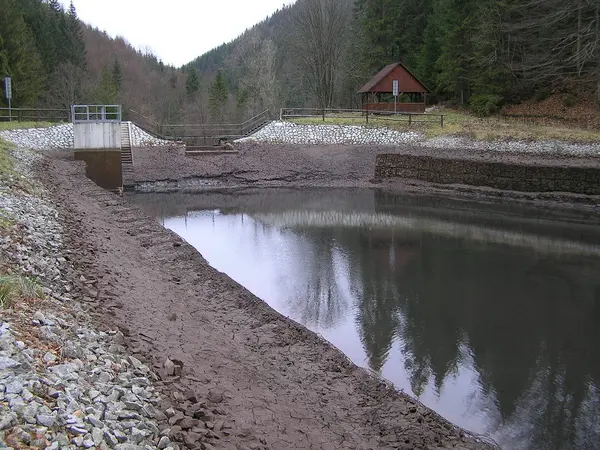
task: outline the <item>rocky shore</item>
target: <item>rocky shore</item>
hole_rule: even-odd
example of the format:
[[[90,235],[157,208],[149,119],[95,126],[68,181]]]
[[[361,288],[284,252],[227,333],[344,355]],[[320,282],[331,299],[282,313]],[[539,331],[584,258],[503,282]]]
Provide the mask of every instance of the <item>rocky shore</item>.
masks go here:
[[[126,349],[126,339],[121,329],[102,326],[97,309],[102,302],[98,289],[98,279],[84,276],[85,267],[77,267],[77,252],[64,242],[64,226],[49,193],[36,178],[34,167],[43,157],[28,150],[16,150],[11,153],[16,166],[0,183],[0,409],[0,448],[99,449],[113,448],[122,450],[151,449],[210,448],[209,438],[227,430],[225,422],[210,424],[213,412],[190,395],[175,410],[157,386],[159,376]],[[176,364],[166,358],[162,376],[175,375]],[[196,433],[183,433],[183,420],[186,416],[188,428],[198,428]]]
[[[5,274],[0,281],[4,296],[0,334],[0,446],[51,448],[113,448],[156,447],[161,436],[157,420],[161,400],[151,383],[157,378],[137,358],[125,355],[124,336],[120,331],[98,332],[90,319],[86,302],[93,302],[97,280],[77,276],[72,264],[73,253],[63,245],[63,230],[57,212],[44,189],[35,179],[31,166],[41,157],[31,152],[21,150],[12,152],[17,164],[13,175],[2,183],[0,203],[3,225],[1,232],[1,265]],[[12,279],[32,285],[28,292],[7,292]],[[17,177],[22,183],[13,183]]]
[[[493,446],[452,425],[427,408],[347,360],[339,351],[300,325],[286,319],[230,279],[211,268],[193,248],[122,199],[99,188],[84,177],[83,164],[68,158],[42,157],[29,151],[15,150],[16,168],[1,182],[0,219],[2,281],[19,280],[10,299],[0,310],[0,447],[19,448],[151,450],[209,449],[395,449],[432,448],[487,449]]]

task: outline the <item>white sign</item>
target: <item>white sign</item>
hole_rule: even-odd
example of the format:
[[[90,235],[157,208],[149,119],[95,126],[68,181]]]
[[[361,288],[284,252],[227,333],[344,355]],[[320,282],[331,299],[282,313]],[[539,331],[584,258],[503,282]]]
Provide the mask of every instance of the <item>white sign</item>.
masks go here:
[[[396,97],[399,95],[399,81],[397,80],[393,80],[393,96]]]
[[[6,76],[4,80],[5,82],[5,95],[6,99],[11,99],[12,97],[12,91],[11,78],[8,76]]]

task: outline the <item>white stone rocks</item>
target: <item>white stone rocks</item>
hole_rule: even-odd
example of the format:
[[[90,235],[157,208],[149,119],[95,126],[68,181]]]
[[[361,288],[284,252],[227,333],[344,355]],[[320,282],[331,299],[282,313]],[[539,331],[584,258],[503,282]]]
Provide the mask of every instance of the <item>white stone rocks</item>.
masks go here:
[[[9,436],[21,446],[47,447],[54,450],[84,448],[114,448],[120,444],[127,448],[155,449],[161,438],[156,418],[140,413],[158,408],[162,399],[152,385],[150,368],[137,359],[125,356],[123,345],[115,345],[115,340],[122,343],[125,337],[117,332],[107,333],[98,331],[80,317],[85,317],[85,306],[77,302],[75,271],[64,256],[69,250],[63,247],[62,229],[57,212],[42,187],[33,182],[26,191],[8,182],[0,182],[0,213],[9,225],[0,238],[0,252],[5,263],[9,263],[13,272],[36,277],[48,299],[29,318],[28,326],[36,328],[41,339],[55,343],[62,347],[60,359],[55,353],[18,340],[9,321],[0,323],[0,448],[6,447],[5,437]],[[17,175],[28,177],[32,176],[31,164],[39,156],[27,150],[14,150]]]
[[[40,150],[58,150],[63,149],[68,150],[73,148],[74,132],[72,123],[68,123],[42,128],[31,128],[0,131],[0,138],[1,138],[21,148]],[[175,145],[175,142],[158,139],[131,123],[131,139],[133,147]]]
[[[416,145],[428,148],[453,149],[469,149],[496,152],[510,152],[536,154],[560,154],[576,156],[600,156],[600,144],[595,143],[585,144],[570,143],[555,141],[528,141],[506,140],[486,141],[470,139],[465,137],[445,136],[437,138],[427,139],[422,133],[414,132],[401,132],[385,128],[347,125],[307,125],[288,122],[274,121],[252,135],[236,142],[262,142],[274,144],[302,144],[325,145],[343,144],[350,145],[388,145],[392,146],[406,144]]]
[[[560,154],[572,156],[600,156],[600,144],[596,143],[585,144],[561,142],[556,140],[542,141],[496,140],[492,141],[476,140],[464,137],[448,136],[424,140],[418,144],[430,148],[461,149],[465,149],[480,150],[494,152],[503,152],[524,153],[541,155],[546,154]]]
[[[131,123],[131,138],[133,147],[145,147],[158,146],[179,145],[179,143],[173,141],[163,140],[156,138],[142,129],[135,125],[136,124]]]
[[[8,141],[21,148],[41,149],[64,149],[73,147],[73,124],[66,123],[50,127],[40,128],[14,129],[14,130],[0,131],[0,138]]]
[[[348,125],[306,125],[289,122],[273,121],[251,136],[238,140],[237,142],[253,141],[287,144],[312,144],[317,145],[340,144],[363,145],[396,145],[416,142],[421,139],[421,134],[414,132],[401,132],[385,128]]]

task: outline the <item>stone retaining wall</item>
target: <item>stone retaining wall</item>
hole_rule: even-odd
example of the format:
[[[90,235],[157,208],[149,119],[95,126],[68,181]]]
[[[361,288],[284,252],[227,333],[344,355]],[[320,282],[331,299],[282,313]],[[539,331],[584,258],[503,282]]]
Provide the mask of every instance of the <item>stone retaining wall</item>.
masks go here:
[[[556,166],[533,166],[505,163],[450,159],[422,156],[395,154],[379,154],[376,159],[375,177],[379,179],[394,178],[414,179],[441,184],[463,184],[477,186],[485,186],[505,190],[510,190],[528,192],[566,192],[593,195],[600,195],[600,168],[591,168]]]

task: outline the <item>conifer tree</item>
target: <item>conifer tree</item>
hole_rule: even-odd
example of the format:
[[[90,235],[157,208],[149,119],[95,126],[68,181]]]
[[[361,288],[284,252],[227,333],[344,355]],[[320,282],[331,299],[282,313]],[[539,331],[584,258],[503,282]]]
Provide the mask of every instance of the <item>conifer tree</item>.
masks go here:
[[[109,66],[104,66],[101,75],[100,82],[96,90],[96,99],[98,103],[103,104],[115,104],[117,101],[117,97],[118,91],[116,86],[113,72],[107,67]]]
[[[211,115],[214,121],[220,121],[224,120],[224,115],[229,96],[227,85],[224,77],[222,71],[219,70],[210,88],[210,96],[209,100]]]
[[[67,32],[69,40],[70,52],[70,61],[75,65],[83,69],[86,65],[86,59],[85,61],[86,54],[85,43],[83,39],[83,34],[80,21],[77,15],[76,9],[72,1],[71,1],[67,15]]]
[[[196,68],[190,68],[186,82],[186,91],[189,97],[193,97],[199,90],[200,84]]]
[[[121,93],[123,89],[123,73],[122,68],[116,56],[113,63],[112,74],[112,80],[115,92],[117,94]]]
[[[30,30],[25,22],[17,0],[0,0],[0,38],[3,42],[1,51],[4,56],[4,75],[12,76],[13,94],[12,105],[17,106],[34,106],[42,90],[44,78],[43,66],[38,52],[35,46],[35,42]]]

